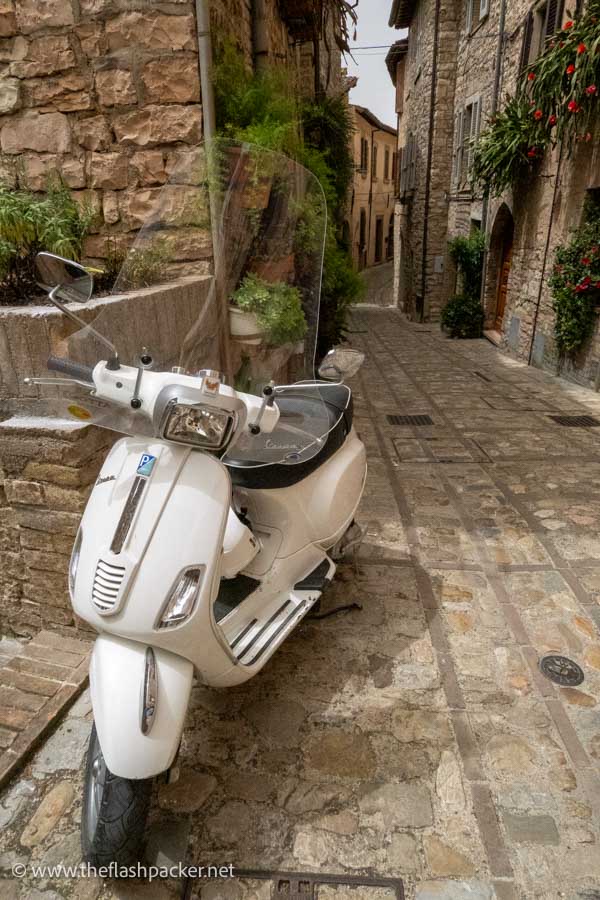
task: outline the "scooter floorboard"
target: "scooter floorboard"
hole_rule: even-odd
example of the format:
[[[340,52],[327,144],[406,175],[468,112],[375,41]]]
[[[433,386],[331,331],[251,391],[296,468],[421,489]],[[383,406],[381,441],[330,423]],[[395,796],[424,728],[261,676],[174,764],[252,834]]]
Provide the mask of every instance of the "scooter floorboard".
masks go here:
[[[290,591],[279,593],[261,612],[248,613],[243,609],[244,603],[232,611],[221,623],[225,636],[239,663],[251,667],[263,661],[266,656],[270,656],[287,637],[299,622],[318,601],[326,584],[330,581],[336,566],[327,558],[311,573]]]

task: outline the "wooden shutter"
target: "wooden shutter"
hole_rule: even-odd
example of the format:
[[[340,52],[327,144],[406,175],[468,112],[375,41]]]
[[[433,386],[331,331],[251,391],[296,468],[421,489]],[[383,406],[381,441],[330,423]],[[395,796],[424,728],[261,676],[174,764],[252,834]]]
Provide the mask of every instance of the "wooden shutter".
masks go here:
[[[411,135],[410,152],[409,188],[409,190],[414,191],[416,184],[416,151],[417,147],[414,135]]]
[[[408,147],[405,143],[405,146],[400,149],[400,165],[399,188],[399,195],[402,199],[406,193]]]
[[[471,104],[471,117],[468,149],[467,158],[467,179],[473,164],[474,149],[480,128],[481,104],[481,98],[479,97]]]
[[[521,51],[521,56],[520,60],[519,71],[522,72],[526,69],[529,64],[530,58],[534,26],[534,15],[532,11],[529,11],[524,24],[523,41]]]
[[[564,0],[548,0],[544,32],[545,41],[551,39],[556,32],[561,28],[564,8]]]
[[[456,117],[456,133],[455,140],[456,144],[455,155],[454,178],[455,183],[458,185],[460,184],[462,169],[463,147],[464,110],[460,110]]]

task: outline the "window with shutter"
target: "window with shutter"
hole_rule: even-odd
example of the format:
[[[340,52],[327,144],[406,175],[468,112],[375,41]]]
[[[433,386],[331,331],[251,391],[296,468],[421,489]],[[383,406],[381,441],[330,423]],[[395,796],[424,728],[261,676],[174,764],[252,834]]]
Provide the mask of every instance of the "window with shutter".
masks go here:
[[[480,130],[481,108],[481,99],[479,96],[471,105],[471,116],[469,140],[467,156],[467,178],[469,178],[469,174],[473,164],[474,148]]]
[[[489,9],[489,0],[467,0],[466,21],[466,28],[469,33],[476,29],[482,20],[488,15]]]
[[[462,128],[463,113],[461,111],[455,114],[454,129],[453,154],[453,161],[452,180],[455,185],[458,181],[461,165],[460,158],[461,154]]]
[[[464,186],[468,180],[469,150],[470,138],[472,126],[473,109],[472,105],[466,105],[463,116],[461,147],[461,155],[459,177],[459,187]]]
[[[407,190],[407,177],[408,155],[408,146],[406,143],[405,146],[400,149],[400,170],[399,193],[400,198],[404,198]]]
[[[384,163],[384,180],[389,182],[390,172],[390,151],[388,147],[385,148]]]
[[[374,144],[372,152],[372,179],[377,181],[378,173],[378,148],[377,144]]]
[[[531,50],[534,26],[534,17],[532,12],[530,11],[527,16],[524,24],[523,37],[523,41],[521,49],[521,54],[519,70],[522,72],[526,69],[530,62]]]
[[[414,135],[411,135],[410,146],[410,158],[409,181],[409,190],[414,191],[416,184],[416,169],[417,161],[416,157],[417,147]]]
[[[368,142],[365,138],[361,138],[361,149],[360,170],[362,174],[366,174],[368,170],[368,163],[369,149]]]

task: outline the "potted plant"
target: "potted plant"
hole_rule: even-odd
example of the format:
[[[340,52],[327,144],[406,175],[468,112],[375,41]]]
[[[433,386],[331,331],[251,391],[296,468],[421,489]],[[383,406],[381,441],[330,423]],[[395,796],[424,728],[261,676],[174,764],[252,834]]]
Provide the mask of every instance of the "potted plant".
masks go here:
[[[302,340],[307,330],[307,326],[303,311],[300,291],[295,287],[284,282],[269,283],[254,273],[248,273],[233,295],[230,307],[230,327],[232,336],[241,343],[258,344],[264,342],[271,346],[279,346],[289,343],[296,343]]]

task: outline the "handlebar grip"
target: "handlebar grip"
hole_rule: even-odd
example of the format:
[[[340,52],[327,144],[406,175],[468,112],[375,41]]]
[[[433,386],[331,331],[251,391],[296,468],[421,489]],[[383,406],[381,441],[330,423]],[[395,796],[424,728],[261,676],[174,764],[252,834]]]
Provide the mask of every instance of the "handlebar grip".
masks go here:
[[[47,369],[54,371],[59,372],[79,381],[84,381],[94,385],[93,374],[93,368],[85,365],[73,362],[67,359],[50,356],[47,362]]]

